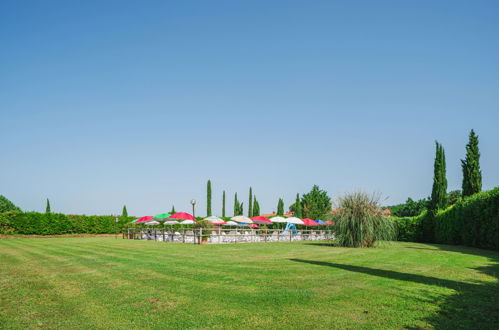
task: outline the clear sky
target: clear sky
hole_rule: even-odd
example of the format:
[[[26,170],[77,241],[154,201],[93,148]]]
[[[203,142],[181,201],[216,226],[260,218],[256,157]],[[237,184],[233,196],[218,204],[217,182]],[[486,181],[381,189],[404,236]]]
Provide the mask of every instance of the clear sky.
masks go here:
[[[198,199],[198,215],[205,215],[206,180],[213,181],[213,209],[220,216],[222,190],[226,190],[228,214],[232,214],[233,196],[236,191],[247,209],[248,188],[251,184],[264,213],[274,211],[280,196],[288,207],[297,192],[308,192],[314,183],[327,190],[334,200],[346,192],[359,189],[383,193],[386,205],[404,201],[407,197],[424,198],[431,192],[435,139],[445,145],[449,190],[461,188],[461,164],[470,128],[479,133],[484,190],[499,185],[499,1],[54,1],[0,1],[0,135],[1,141],[0,192],[25,210],[44,210],[46,197],[50,198],[53,211],[82,214],[118,214],[125,203],[131,215],[142,216],[175,209],[190,211],[190,198]]]

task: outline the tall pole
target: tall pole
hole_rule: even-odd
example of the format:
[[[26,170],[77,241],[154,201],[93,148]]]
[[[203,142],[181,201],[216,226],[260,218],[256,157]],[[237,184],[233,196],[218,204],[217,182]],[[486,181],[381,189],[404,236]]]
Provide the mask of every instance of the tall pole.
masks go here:
[[[193,216],[195,219],[195,208],[196,200],[193,199],[191,200]]]

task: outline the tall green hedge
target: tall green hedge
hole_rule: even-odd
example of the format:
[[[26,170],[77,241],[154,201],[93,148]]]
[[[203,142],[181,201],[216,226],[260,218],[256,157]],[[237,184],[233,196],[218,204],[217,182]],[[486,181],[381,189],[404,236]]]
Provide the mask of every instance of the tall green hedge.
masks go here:
[[[463,245],[481,248],[499,250],[499,187],[492,190],[476,194],[459,201],[452,206],[433,215],[431,212],[425,213],[417,217],[407,218],[392,218],[397,222],[399,234],[399,240],[408,241],[429,242],[447,244]]]
[[[75,234],[90,234],[113,233],[120,232],[125,224],[134,219],[133,217],[120,217],[117,224],[115,216],[100,216],[96,215],[92,216],[82,215],[67,215],[55,213],[21,212],[15,212],[10,212],[0,213],[0,234],[48,235]]]

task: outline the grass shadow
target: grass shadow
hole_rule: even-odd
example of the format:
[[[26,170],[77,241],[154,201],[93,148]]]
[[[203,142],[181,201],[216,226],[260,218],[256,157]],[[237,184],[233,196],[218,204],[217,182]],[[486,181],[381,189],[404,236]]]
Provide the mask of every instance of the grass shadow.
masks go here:
[[[406,273],[395,271],[321,261],[298,259],[290,259],[291,261],[338,269],[396,280],[439,286],[455,290],[457,294],[446,297],[443,303],[439,303],[440,311],[435,315],[424,320],[439,329],[497,329],[499,322],[499,282],[490,282],[468,283],[417,274]],[[499,261],[497,253],[475,249],[469,249],[456,247],[436,246],[435,251],[448,249],[453,252],[476,254],[488,257],[492,263],[485,267],[474,268],[480,272],[499,279]]]

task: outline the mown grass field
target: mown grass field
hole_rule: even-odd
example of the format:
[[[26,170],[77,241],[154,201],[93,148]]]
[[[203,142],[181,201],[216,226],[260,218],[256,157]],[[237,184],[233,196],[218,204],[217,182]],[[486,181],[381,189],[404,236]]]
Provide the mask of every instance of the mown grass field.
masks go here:
[[[499,321],[499,253],[468,248],[410,243],[395,243],[372,249],[353,249],[333,247],[311,242],[225,245],[188,245],[94,237],[89,238],[0,239],[0,328],[162,328],[384,328],[497,328]]]

